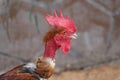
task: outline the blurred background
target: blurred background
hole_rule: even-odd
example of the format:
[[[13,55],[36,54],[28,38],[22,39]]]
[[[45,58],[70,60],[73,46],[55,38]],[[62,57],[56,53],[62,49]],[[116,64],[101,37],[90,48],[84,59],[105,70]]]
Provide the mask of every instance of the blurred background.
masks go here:
[[[120,0],[0,0],[0,65],[0,73],[1,73],[14,67],[20,64],[29,62],[34,61],[36,57],[41,55],[43,53],[44,49],[44,45],[42,39],[46,32],[50,28],[46,21],[45,20],[45,15],[48,13],[52,15],[55,8],[58,14],[61,10],[63,12],[64,16],[68,16],[75,22],[77,29],[77,34],[79,35],[78,39],[74,40],[72,40],[71,45],[72,46],[70,51],[69,54],[65,55],[62,54],[61,50],[58,51],[56,57],[56,68],[55,73],[65,70],[73,70],[91,68],[98,65],[103,64],[109,63],[112,64],[116,64],[120,63],[120,10]]]

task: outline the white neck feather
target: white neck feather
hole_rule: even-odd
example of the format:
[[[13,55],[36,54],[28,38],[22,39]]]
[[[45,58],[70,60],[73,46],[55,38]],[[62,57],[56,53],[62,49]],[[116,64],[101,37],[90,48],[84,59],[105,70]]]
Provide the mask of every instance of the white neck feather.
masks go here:
[[[47,58],[46,57],[46,61],[53,67],[55,67],[55,59]]]
[[[33,63],[28,63],[22,67],[25,67],[31,69],[33,72],[36,68],[36,65]]]

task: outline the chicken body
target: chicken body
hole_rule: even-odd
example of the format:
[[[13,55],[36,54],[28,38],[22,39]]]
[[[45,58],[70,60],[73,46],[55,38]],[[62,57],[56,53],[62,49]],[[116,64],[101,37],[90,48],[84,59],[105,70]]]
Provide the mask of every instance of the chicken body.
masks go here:
[[[47,79],[48,78],[51,76],[54,71],[55,63],[53,62],[48,58],[49,59],[44,59],[43,57],[39,57],[36,62],[36,65],[33,63],[24,64],[16,67],[6,73],[5,73],[1,75],[0,76],[0,80],[41,80],[43,78]]]

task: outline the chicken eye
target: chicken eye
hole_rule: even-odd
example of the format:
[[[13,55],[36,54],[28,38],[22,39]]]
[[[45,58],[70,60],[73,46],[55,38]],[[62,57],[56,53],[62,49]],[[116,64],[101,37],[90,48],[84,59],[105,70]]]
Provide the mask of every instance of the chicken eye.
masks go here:
[[[65,34],[67,32],[62,32]]]
[[[64,32],[61,33],[66,34],[65,30]]]

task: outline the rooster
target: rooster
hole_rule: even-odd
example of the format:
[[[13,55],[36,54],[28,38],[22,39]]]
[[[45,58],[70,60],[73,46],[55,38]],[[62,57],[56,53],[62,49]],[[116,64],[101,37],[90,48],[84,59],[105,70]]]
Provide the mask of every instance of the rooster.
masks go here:
[[[39,57],[38,58],[35,63],[29,63],[20,65],[5,73],[0,75],[0,80],[36,80],[47,79],[53,74],[55,66],[55,56],[56,52],[60,47],[62,51],[65,55],[70,49],[70,42],[72,38],[76,38],[77,36],[75,32],[76,32],[76,28],[74,22],[68,17],[66,17],[64,18],[62,13],[61,12],[59,17],[56,13],[56,11],[54,11],[54,16],[52,16],[48,14],[46,16],[46,20],[51,27],[52,27],[46,34],[43,39],[43,41],[45,44],[45,49],[43,55]]]

